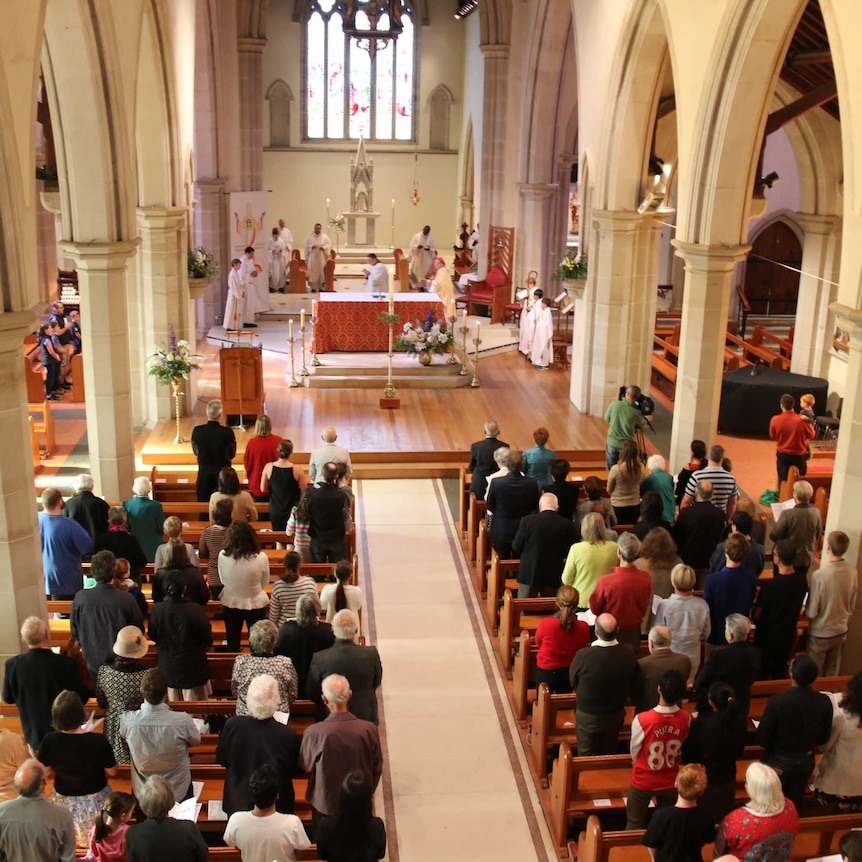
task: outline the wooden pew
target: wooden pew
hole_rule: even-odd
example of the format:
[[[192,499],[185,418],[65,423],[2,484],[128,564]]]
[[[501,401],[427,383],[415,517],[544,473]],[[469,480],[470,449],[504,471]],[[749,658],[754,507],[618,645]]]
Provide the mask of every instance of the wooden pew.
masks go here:
[[[655,350],[652,356],[652,368],[655,375],[666,380],[675,388],[679,350],[677,346],[656,335],[654,341]]]
[[[816,493],[819,489],[824,489],[827,493],[831,493],[831,486],[834,473],[833,469],[827,469],[823,470],[819,469],[813,470],[804,476],[800,476],[798,467],[794,465],[789,468],[787,478],[781,485],[779,491],[779,500],[783,502],[792,498],[793,494],[793,486],[796,481],[803,479],[809,482]]]
[[[485,500],[479,500],[472,491],[469,495],[469,501],[468,518],[466,536],[466,549],[469,563],[475,563],[476,557],[476,543],[478,538],[479,524],[484,518],[486,510],[486,504]]]
[[[28,410],[31,414],[35,412],[41,414],[41,419],[33,419],[32,427],[36,434],[44,436],[45,444],[44,449],[46,458],[50,457],[56,450],[56,437],[55,420],[50,401],[45,400],[40,403],[28,403]]]
[[[486,622],[492,635],[497,633],[499,625],[499,614],[504,594],[507,589],[517,591],[517,582],[512,580],[518,573],[520,561],[516,559],[506,560],[501,560],[495,551],[492,551],[490,568],[488,576],[485,609]]]
[[[498,635],[498,656],[502,670],[508,678],[512,678],[513,651],[520,633],[523,629],[534,631],[543,617],[554,613],[558,609],[555,598],[515,598],[509,589],[504,592]]]
[[[476,545],[476,556],[474,570],[474,576],[477,589],[480,595],[485,595],[487,588],[487,578],[491,560],[492,548],[492,543],[490,538],[489,529],[484,519],[479,522],[478,535]]]
[[[783,370],[789,370],[790,364],[790,360],[786,357],[761,345],[754,344],[728,332],[726,335],[726,341],[740,348],[744,359],[752,361],[752,357],[765,363],[768,367]]]
[[[749,340],[753,345],[765,346],[767,341],[773,344],[778,348],[778,352],[789,360],[792,358],[793,341],[776,335],[761,325],[756,325]]]

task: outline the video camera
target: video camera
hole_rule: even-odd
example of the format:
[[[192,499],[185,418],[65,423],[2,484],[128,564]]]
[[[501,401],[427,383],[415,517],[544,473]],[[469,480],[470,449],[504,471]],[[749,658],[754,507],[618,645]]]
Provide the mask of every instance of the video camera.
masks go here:
[[[637,395],[633,402],[634,406],[639,410],[644,417],[648,417],[654,414],[655,410],[655,402],[650,396],[643,395],[638,387],[631,387],[637,391]],[[619,388],[618,400],[624,400],[628,387],[624,385]]]

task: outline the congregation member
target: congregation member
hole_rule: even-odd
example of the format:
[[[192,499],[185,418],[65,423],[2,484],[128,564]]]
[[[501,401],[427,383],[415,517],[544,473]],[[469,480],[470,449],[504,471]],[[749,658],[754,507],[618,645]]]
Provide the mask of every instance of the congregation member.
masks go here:
[[[637,521],[640,511],[640,486],[643,475],[643,467],[637,445],[633,440],[624,440],[620,448],[619,460],[610,469],[607,482],[607,489],[617,522],[621,524],[633,524]]]
[[[421,231],[412,236],[408,253],[409,269],[410,286],[425,291],[424,282],[432,266],[437,253],[435,241],[430,234],[430,225],[425,225]]]
[[[37,752],[42,739],[51,729],[51,708],[56,697],[63,690],[75,691],[84,701],[88,696],[88,691],[81,678],[74,660],[67,655],[54,653],[51,648],[50,630],[48,624],[38,617],[30,616],[24,620],[19,634],[26,650],[23,654],[10,657],[5,664],[2,699],[5,703],[16,704],[24,736],[32,752]]]
[[[323,445],[312,451],[309,458],[308,478],[313,485],[321,481],[324,466],[330,462],[347,464],[347,474],[348,482],[352,475],[352,465],[348,449],[336,443],[338,437],[335,427],[327,426],[321,434]]]
[[[675,566],[681,563],[676,546],[669,531],[660,527],[651,530],[641,542],[638,559],[634,562],[637,567],[649,573],[652,581],[652,594],[663,599],[669,598],[673,592],[671,573]],[[654,617],[651,606],[642,626],[642,632],[647,632]]]
[[[676,669],[664,671],[657,685],[658,704],[654,707],[637,713],[632,721],[630,751],[633,764],[630,786],[626,804],[626,830],[645,828],[647,809],[654,798],[657,809],[670,806],[676,801],[675,780],[681,764],[682,747],[690,730],[691,714],[679,706],[686,690],[686,677]]]
[[[287,551],[284,557],[284,571],[272,587],[269,609],[269,620],[277,627],[296,617],[296,603],[300,596],[307,594],[318,595],[317,585],[315,579],[300,574],[301,556],[295,551]]]
[[[540,491],[544,491],[552,482],[549,466],[552,461],[556,460],[556,452],[546,447],[550,436],[547,428],[540,426],[533,433],[534,446],[524,451],[523,455],[525,466],[525,475],[536,480]]]
[[[122,506],[126,513],[129,530],[137,538],[146,557],[147,562],[154,562],[156,548],[163,542],[163,528],[165,517],[163,506],[159,501],[153,500],[149,497],[152,491],[152,483],[147,477],[137,477],[132,485],[133,497],[123,501]]]
[[[88,834],[88,862],[120,862],[127,858],[125,840],[131,819],[138,803],[131,794],[116,791],[109,794],[101,811],[97,814]]]
[[[558,513],[564,518],[574,521],[580,493],[580,483],[568,482],[567,478],[571,471],[571,466],[569,461],[565,459],[554,459],[548,464],[552,480],[551,484],[546,487],[545,491],[554,494],[558,502]]]
[[[819,674],[825,676],[834,675],[840,669],[841,656],[847,636],[849,621],[856,606],[858,583],[857,569],[843,558],[849,547],[849,537],[842,531],[833,531],[828,534],[825,550],[819,568],[812,572],[805,616],[809,617],[808,644],[808,653],[817,665]]]
[[[87,530],[76,521],[63,515],[64,501],[61,493],[57,488],[44,488],[41,497],[42,510],[38,514],[45,593],[52,600],[71,600],[83,586],[82,555],[89,553],[92,547],[92,541]]]
[[[304,250],[308,285],[311,292],[323,290],[325,283],[325,273],[326,265],[330,258],[332,250],[332,242],[326,233],[322,232],[322,227],[320,223],[316,223],[311,234],[304,239]]]
[[[511,544],[513,554],[520,559],[518,574],[518,597],[554,596],[560,583],[564,562],[576,538],[576,530],[572,521],[559,516],[557,499],[553,494],[543,493],[539,500],[538,513],[523,516]]]
[[[686,685],[691,674],[691,661],[688,655],[671,651],[671,632],[666,626],[654,626],[649,630],[648,639],[649,654],[639,659],[642,681],[640,692],[635,702],[635,712],[640,713],[654,708],[659,702],[659,688],[661,680],[667,671],[675,671],[681,674]]]
[[[360,769],[346,774],[341,786],[338,815],[322,817],[316,830],[317,855],[328,862],[375,862],[384,858],[386,854],[386,830],[382,819],[372,815],[372,787],[368,776]]]
[[[678,507],[680,506],[685,493],[689,478],[697,471],[707,466],[706,451],[706,445],[704,441],[700,440],[693,440],[690,445],[691,459],[678,473],[675,489],[675,500]]]
[[[270,417],[264,413],[257,417],[254,436],[248,440],[243,458],[243,462],[249,491],[255,502],[267,502],[270,495],[261,487],[261,479],[265,466],[279,457],[278,450],[280,437],[272,433],[272,425]]]
[[[292,462],[293,444],[290,439],[282,439],[277,443],[275,456],[264,465],[260,479],[260,488],[269,500],[269,510],[272,529],[276,531],[285,531],[292,509],[298,505],[303,493],[309,485],[309,481],[302,467]]]
[[[499,469],[487,476],[483,498],[487,501],[488,492],[491,486],[492,482],[496,479],[509,474],[508,461],[511,450],[508,446],[502,446],[493,451],[493,460]],[[489,517],[486,512],[486,524]]]
[[[798,467],[800,477],[807,474],[807,458],[810,442],[815,436],[814,424],[795,412],[795,400],[792,395],[785,393],[779,398],[780,413],[772,417],[769,424],[769,437],[776,441],[776,459],[778,482],[778,489],[787,478],[790,466]]]
[[[109,504],[104,500],[93,493],[94,485],[94,480],[91,475],[83,473],[77,476],[75,484],[75,495],[66,501],[63,512],[65,516],[73,519],[86,529],[90,535],[91,540],[95,541],[96,537],[106,530],[108,526],[108,520]]]
[[[171,783],[156,774],[140,782],[135,794],[146,820],[130,827],[126,835],[126,848],[129,862],[205,862],[209,856],[209,850],[196,823],[188,820],[178,820],[168,815],[176,800]]]
[[[186,581],[182,572],[170,571],[165,575],[164,588],[164,600],[155,605],[149,620],[148,633],[157,648],[157,665],[164,671],[168,681],[169,700],[183,700],[201,701],[207,699],[211,691],[207,653],[213,642],[211,623],[201,605],[186,598]]]
[[[611,529],[617,522],[609,496],[603,496],[606,491],[606,483],[596,476],[588,476],[584,481],[585,500],[578,503],[576,507],[576,518],[579,528],[587,515],[594,511],[595,504],[600,504],[603,510],[602,514],[606,528]]]
[[[318,486],[307,489],[307,500],[311,557],[314,562],[328,562],[335,563],[346,556],[346,520],[349,516],[348,502],[345,494],[338,486],[338,475],[336,462],[329,461],[323,465]]]
[[[198,461],[198,472],[196,480],[196,493],[198,502],[208,502],[217,488],[219,473],[223,467],[229,467],[236,452],[236,439],[232,429],[221,424],[223,406],[221,400],[213,399],[206,404],[207,423],[193,427],[191,441],[192,449]]]
[[[683,654],[689,658],[691,666],[687,683],[691,685],[700,667],[701,661],[701,641],[709,637],[711,630],[710,606],[701,598],[693,595],[696,578],[694,570],[684,564],[677,564],[671,572],[672,595],[658,604],[655,615],[656,625],[667,627],[671,633],[671,651]]]
[[[236,714],[241,716],[250,714],[247,699],[249,689],[253,680],[262,674],[267,674],[277,682],[279,696],[276,710],[289,714],[291,705],[297,696],[298,676],[291,659],[285,656],[274,654],[279,630],[270,620],[260,620],[253,625],[249,634],[250,654],[241,654],[235,657],[231,680],[231,693],[236,699]]]
[[[676,502],[674,494],[674,481],[672,476],[667,473],[667,464],[664,458],[659,454],[653,454],[648,459],[646,465],[648,471],[641,483],[641,493],[644,497],[649,491],[658,494],[662,502],[662,511],[661,518],[669,525],[674,522],[676,514]]]
[[[729,535],[725,543],[725,566],[720,571],[709,574],[706,580],[703,597],[709,606],[711,619],[711,631],[707,641],[706,651],[707,655],[714,649],[724,647],[723,624],[728,615],[739,614],[749,618],[757,586],[757,576],[741,566],[750,550],[750,543],[743,535],[736,533]]]
[[[232,514],[232,520],[238,520],[253,521],[257,520],[257,508],[249,492],[241,489],[238,474],[231,466],[221,468],[217,480],[217,488],[211,495],[209,499],[211,521],[212,519],[214,506],[219,500],[230,499],[233,507]]]
[[[536,687],[545,682],[552,694],[558,693],[565,694],[571,691],[568,671],[577,652],[590,645],[590,635],[589,626],[584,622],[577,619],[577,607],[579,599],[576,589],[563,584],[556,593],[557,612],[552,617],[543,617],[536,630],[534,640],[538,650],[536,658]]]
[[[488,490],[487,511],[493,515],[489,533],[494,548],[501,559],[511,559],[513,555],[512,542],[517,532],[522,518],[537,511],[540,493],[536,480],[528,477],[524,473],[523,454],[518,450],[512,449],[507,459],[508,474],[495,480]]]
[[[231,523],[233,507],[232,501],[225,499],[217,502],[213,508],[212,514],[214,522],[204,529],[200,539],[198,552],[200,559],[207,561],[207,581],[212,599],[218,600],[223,588],[218,572],[218,563],[219,555],[224,546],[227,530]]]
[[[841,862],[862,862],[862,834],[855,831],[844,833],[839,842],[839,850],[841,858]]]
[[[709,449],[707,466],[692,473],[687,482],[684,496],[680,504],[680,514],[686,508],[694,503],[697,484],[702,481],[710,481],[713,491],[711,501],[723,514],[725,523],[730,522],[735,512],[739,494],[736,480],[730,471],[726,470],[723,464],[726,454],[724,447],[716,444]]]
[[[350,581],[353,576],[353,566],[349,560],[341,560],[336,564],[334,575],[335,583],[326,584],[320,592],[320,602],[327,619],[332,619],[339,610],[348,609],[358,615],[363,603],[361,587],[354,585],[350,585]]]
[[[109,509],[107,529],[98,535],[93,545],[93,553],[105,551],[112,553],[115,558],[122,558],[127,560],[129,564],[129,575],[133,581],[139,584],[141,580],[141,571],[150,561],[137,537],[130,532],[127,513],[122,506],[114,506]]]
[[[743,614],[735,613],[729,615],[724,622],[723,631],[728,646],[710,652],[695,678],[693,688],[698,697],[698,709],[709,709],[708,694],[713,683],[721,681],[727,683],[733,688],[735,697],[742,713],[747,716],[750,706],[751,689],[754,682],[758,677],[761,663],[760,650],[747,642],[751,629],[751,621]]]
[[[296,607],[297,618],[287,622],[280,627],[275,649],[276,654],[290,658],[298,675],[298,697],[307,698],[306,688],[309,669],[313,655],[317,652],[328,649],[335,643],[335,636],[330,623],[320,620],[321,608],[318,596],[304,595],[298,599]]]
[[[579,595],[579,610],[588,610],[591,596],[600,577],[609,573],[618,562],[617,543],[606,538],[605,524],[601,515],[597,513],[589,513],[583,520],[581,527],[581,541],[573,544],[568,553],[561,578],[563,584],[574,587]]]
[[[118,632],[126,626],[143,627],[143,616],[138,604],[130,593],[114,586],[115,562],[114,554],[109,551],[100,551],[92,556],[91,573],[97,584],[90,589],[80,591],[76,594],[71,611],[71,634],[79,643],[92,680],[96,680],[100,666],[112,660],[114,643]]]
[[[14,783],[18,798],[0,804],[0,857],[12,862],[73,862],[76,855],[76,839],[74,822],[71,814],[67,809],[48,800],[44,792],[47,781],[46,769],[38,760],[28,759],[16,770]]]
[[[349,709],[356,716],[377,725],[378,721],[377,690],[382,682],[382,666],[377,647],[372,645],[358,645],[355,641],[358,630],[358,619],[351,610],[341,610],[332,618],[332,626],[335,642],[331,647],[314,653],[311,659],[306,684],[306,697],[318,704],[317,716],[320,721],[326,717],[326,705],[323,695],[323,681],[332,674],[342,675],[350,681],[351,695]]]
[[[225,844],[240,850],[243,862],[295,862],[295,851],[308,849],[311,844],[300,819],[292,813],[283,813],[277,810],[276,802],[280,791],[280,780],[277,770],[272,764],[266,763],[255,769],[249,780],[249,795],[254,808],[250,810],[237,810],[229,816],[224,835]]]
[[[640,644],[642,622],[650,607],[652,599],[652,582],[650,574],[633,565],[639,554],[640,542],[632,533],[622,533],[617,544],[618,565],[609,573],[600,577],[589,599],[590,610],[597,616],[607,613],[613,616],[618,624],[617,637],[621,643],[629,645],[636,654]]]
[[[677,544],[679,554],[683,561],[697,571],[708,571],[710,555],[723,536],[725,525],[725,518],[720,509],[712,504],[713,488],[711,481],[703,480],[697,483],[695,490],[695,501],[690,505],[681,509],[674,526],[673,535]]]
[[[248,811],[253,805],[249,784],[250,778],[258,767],[269,764],[275,767],[279,782],[276,810],[287,815],[294,811],[295,797],[292,778],[297,772],[299,749],[299,739],[293,727],[279,722],[273,716],[279,707],[280,697],[278,682],[268,674],[261,674],[252,680],[248,689],[247,700],[248,714],[232,716],[226,723],[220,735],[216,755],[217,761],[226,768],[222,809],[229,815],[237,811]]]
[[[786,679],[789,658],[795,642],[800,613],[808,591],[807,579],[794,568],[795,551],[789,541],[782,539],[775,543],[773,550],[773,558],[777,563],[777,568],[772,579],[767,579],[761,584],[752,617],[756,624],[754,643],[762,651],[761,679]]]
[[[773,542],[783,539],[789,540],[795,552],[794,566],[801,575],[806,575],[814,559],[815,547],[822,534],[822,523],[820,511],[810,503],[813,493],[813,489],[810,483],[801,479],[793,484],[793,493],[794,507],[783,511],[769,534]]]
[[[168,543],[167,550],[162,556],[162,566],[156,568],[152,580],[152,599],[155,604],[164,600],[166,579],[170,573],[179,574],[183,580],[186,598],[195,603],[204,606],[209,602],[211,595],[209,587],[202,574],[199,567],[192,562],[188,554],[188,546],[184,543]]]
[[[306,729],[302,737],[299,756],[299,766],[302,771],[310,774],[306,798],[312,807],[313,823],[317,826],[322,816],[334,816],[340,813],[341,784],[349,773],[359,770],[366,776],[372,793],[379,783],[383,764],[378,731],[375,724],[358,717],[348,709],[352,694],[350,684],[344,675],[331,674],[323,680],[321,694],[328,713],[325,718]]]
[[[790,668],[792,683],[791,687],[771,696],[768,701],[756,735],[757,743],[765,747],[761,761],[779,772],[782,792],[800,811],[805,790],[815,765],[814,750],[827,743],[831,735],[833,711],[832,703],[826,695],[812,690],[811,686],[817,677],[816,664],[804,653],[793,660]]]
[[[741,563],[741,567],[747,569],[759,577],[765,568],[765,550],[763,544],[753,539],[754,520],[749,513],[738,509],[731,521],[731,533],[739,533],[749,540],[750,546],[749,552]],[[709,572],[720,571],[725,565],[725,542],[721,541],[716,545],[709,562]]]
[[[142,704],[139,710],[122,714],[120,722],[120,734],[126,741],[130,752],[132,787],[148,817],[141,793],[148,779],[156,775],[166,781],[176,801],[183,801],[193,795],[188,747],[200,745],[200,734],[191,716],[186,713],[171,710],[165,700],[168,690],[168,679],[162,668],[151,668],[145,674],[141,684]],[[174,806],[172,800],[167,810]]]
[[[596,640],[586,649],[581,649],[576,653],[569,671],[569,680],[572,691],[577,695],[576,722],[578,728],[577,743],[577,756],[609,755],[617,752],[619,733],[625,717],[625,707],[630,698],[635,696],[641,684],[641,671],[632,649],[617,640],[617,620],[610,614],[605,613],[596,618]]]
[[[484,425],[485,438],[472,444],[468,469],[471,473],[471,482],[468,490],[475,495],[477,499],[484,499],[488,477],[493,473],[498,466],[494,459],[494,453],[499,449],[504,447],[508,448],[508,444],[499,439],[500,430],[499,423],[494,419],[488,419]]]
[[[27,746],[20,734],[8,728],[0,728],[0,803],[16,798],[17,794],[14,784],[14,777],[17,770],[30,756]]]
[[[183,541],[182,536],[183,523],[178,516],[170,516],[163,522],[163,532],[168,537],[168,541],[157,548],[154,559],[154,568],[157,570],[161,568],[167,568],[165,557],[170,546],[179,544],[184,545],[191,565],[200,568],[200,563],[193,545]]]
[[[72,326],[70,317],[65,314],[65,308],[63,302],[56,300],[52,304],[52,313],[50,321],[54,328],[58,354],[61,360],[61,365],[59,377],[59,390],[65,390],[71,389],[71,358],[75,351],[72,336]]]
[[[646,421],[640,410],[636,405],[641,396],[641,390],[638,386],[630,385],[625,390],[624,396],[610,403],[604,416],[604,421],[610,424],[607,432],[606,447],[606,468],[609,472],[619,461],[624,442],[628,440],[633,441],[637,430],[646,428]]]
[[[652,531],[660,529],[667,531],[671,530],[671,523],[663,519],[663,502],[661,497],[657,492],[647,491],[641,498],[639,518],[630,531],[642,542]]]

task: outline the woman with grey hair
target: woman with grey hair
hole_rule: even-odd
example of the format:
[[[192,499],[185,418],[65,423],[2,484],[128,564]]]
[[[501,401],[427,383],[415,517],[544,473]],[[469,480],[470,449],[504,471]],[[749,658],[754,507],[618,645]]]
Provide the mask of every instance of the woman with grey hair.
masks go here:
[[[227,814],[250,810],[254,807],[249,788],[249,780],[256,769],[266,763],[273,765],[280,773],[281,788],[275,809],[282,813],[293,813],[295,798],[291,777],[298,771],[299,740],[294,729],[277,721],[273,716],[279,705],[279,685],[275,678],[265,673],[253,678],[249,685],[246,700],[249,715],[238,715],[228,720],[220,736],[216,756],[219,763],[226,767],[223,807]]]
[[[249,636],[251,654],[241,654],[236,657],[232,673],[231,686],[232,693],[237,699],[236,715],[248,715],[247,694],[252,680],[262,674],[268,674],[277,681],[279,693],[278,711],[288,713],[293,702],[297,698],[298,676],[291,659],[282,655],[275,655],[275,647],[278,636],[278,630],[275,624],[267,620],[260,620],[252,626]]]
[[[172,787],[161,776],[151,776],[142,783],[136,794],[141,809],[147,818],[144,822],[130,827],[126,834],[126,851],[128,859],[137,862],[168,862],[180,858],[186,862],[204,862],[209,856],[208,848],[196,823],[192,821],[175,819],[167,815],[175,803]]]
[[[163,540],[163,528],[165,517],[164,509],[161,503],[149,498],[153,486],[147,477],[138,477],[133,484],[133,498],[123,501],[122,505],[127,514],[129,530],[139,541],[148,562],[153,562],[156,550]]]
[[[329,623],[320,621],[321,605],[318,595],[305,594],[297,600],[296,610],[297,618],[287,622],[280,627],[275,648],[276,654],[289,657],[292,661],[298,675],[298,697],[306,698],[306,682],[312,657],[315,652],[326,649],[334,644],[335,638],[332,627]]]

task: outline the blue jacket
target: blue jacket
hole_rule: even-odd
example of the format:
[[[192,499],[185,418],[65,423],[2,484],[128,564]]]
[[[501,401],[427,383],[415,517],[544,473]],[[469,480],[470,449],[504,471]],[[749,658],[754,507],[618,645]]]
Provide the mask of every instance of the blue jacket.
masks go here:
[[[46,595],[73,595],[83,587],[83,575],[81,561],[82,555],[89,553],[92,546],[92,540],[87,530],[71,518],[39,512],[38,517],[41,541],[42,558]]]

